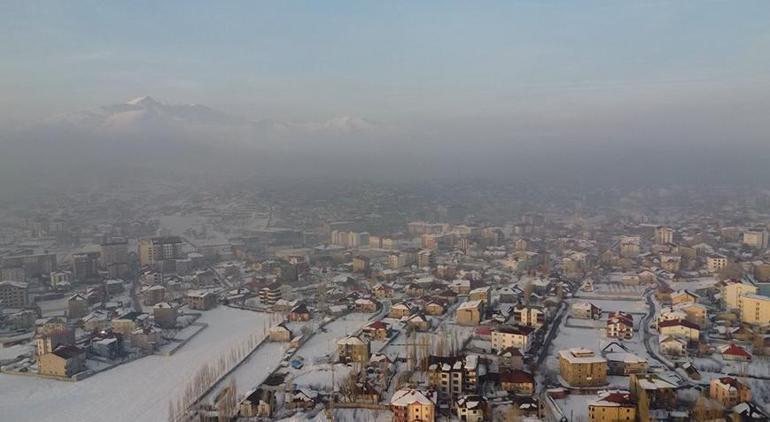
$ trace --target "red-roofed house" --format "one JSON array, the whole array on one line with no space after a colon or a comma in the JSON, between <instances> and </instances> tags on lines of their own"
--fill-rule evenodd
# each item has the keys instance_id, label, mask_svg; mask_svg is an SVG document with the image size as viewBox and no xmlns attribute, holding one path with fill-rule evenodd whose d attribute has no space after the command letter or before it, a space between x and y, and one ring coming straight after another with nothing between
<instances>
[{"instance_id":1,"label":"red-roofed house","mask_svg":"<svg viewBox=\"0 0 770 422\"><path fill-rule=\"evenodd\" d=\"M633 337L633 315L620 311L615 311L608 318L606 326L606 330L607 336L612 338L629 339Z\"/></svg>"},{"instance_id":2,"label":"red-roofed house","mask_svg":"<svg viewBox=\"0 0 770 422\"><path fill-rule=\"evenodd\" d=\"M721 354L723 359L727 360L740 361L750 362L753 356L740 346L733 344L724 345L719 348Z\"/></svg>"},{"instance_id":3,"label":"red-roofed house","mask_svg":"<svg viewBox=\"0 0 770 422\"><path fill-rule=\"evenodd\" d=\"M363 334L371 339L378 340L385 340L389 336L390 330L390 325L382 321L378 320L373 322L362 329Z\"/></svg>"}]
</instances>

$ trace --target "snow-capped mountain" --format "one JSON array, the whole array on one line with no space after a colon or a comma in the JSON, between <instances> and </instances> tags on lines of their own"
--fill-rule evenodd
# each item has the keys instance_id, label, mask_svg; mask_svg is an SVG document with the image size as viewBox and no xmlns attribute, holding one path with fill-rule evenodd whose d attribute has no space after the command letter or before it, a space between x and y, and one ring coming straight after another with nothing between
<instances>
[{"instance_id":1,"label":"snow-capped mountain","mask_svg":"<svg viewBox=\"0 0 770 422\"><path fill-rule=\"evenodd\" d=\"M142 96L125 102L98 107L93 109L63 114L45 121L42 128L52 132L71 131L100 138L119 138L123 139L148 138L169 138L183 141L197 141L203 143L227 143L257 146L264 146L272 142L295 144L314 139L322 139L330 142L336 140L355 139L377 128L375 124L363 118L352 116L341 116L322 121L288 122L268 119L250 120L231 115L200 104L170 104L159 101L149 96Z\"/></svg>"},{"instance_id":2,"label":"snow-capped mountain","mask_svg":"<svg viewBox=\"0 0 770 422\"><path fill-rule=\"evenodd\" d=\"M48 124L69 126L78 129L86 130L127 131L134 131L207 126L247 126L253 123L246 120L238 118L200 104L167 104L158 101L149 96L143 96L122 103L103 106L95 109L75 112L57 116L47 122Z\"/></svg>"},{"instance_id":3,"label":"snow-capped mountain","mask_svg":"<svg viewBox=\"0 0 770 422\"><path fill-rule=\"evenodd\" d=\"M346 133L350 133L361 132L374 129L376 125L370 121L359 117L351 116L338 116L324 122L322 126L324 129Z\"/></svg>"}]
</instances>

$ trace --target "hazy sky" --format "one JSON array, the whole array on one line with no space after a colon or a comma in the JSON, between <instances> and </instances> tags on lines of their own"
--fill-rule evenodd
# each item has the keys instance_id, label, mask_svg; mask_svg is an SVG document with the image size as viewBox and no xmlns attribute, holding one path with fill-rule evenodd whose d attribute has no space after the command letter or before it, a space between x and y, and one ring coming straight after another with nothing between
<instances>
[{"instance_id":1,"label":"hazy sky","mask_svg":"<svg viewBox=\"0 0 770 422\"><path fill-rule=\"evenodd\" d=\"M618 108L653 108L668 104L685 105L709 102L729 108L736 102L766 101L770 87L770 7L768 0L714 1L567 1L545 0L519 1L285 1L57 1L7 0L0 3L0 121L23 120L115 102L145 94L171 102L199 102L252 118L296 118L348 114L379 120L521 115L570 117L574 113L609 113Z\"/></svg>"}]
</instances>

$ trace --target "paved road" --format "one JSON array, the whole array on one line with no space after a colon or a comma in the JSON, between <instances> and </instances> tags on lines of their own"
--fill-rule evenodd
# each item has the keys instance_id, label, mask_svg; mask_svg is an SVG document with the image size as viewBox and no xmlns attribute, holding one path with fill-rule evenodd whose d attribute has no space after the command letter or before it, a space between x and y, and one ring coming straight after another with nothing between
<instances>
[{"instance_id":1,"label":"paved road","mask_svg":"<svg viewBox=\"0 0 770 422\"><path fill-rule=\"evenodd\" d=\"M547 335L543 342L537 362L538 369L541 366L548 354L548 350L553 339L556 335L558 331L558 328L566 312L565 312L568 307L567 301L563 301L559 310L556 317L552 321L550 326L550 330Z\"/></svg>"},{"instance_id":2,"label":"paved road","mask_svg":"<svg viewBox=\"0 0 770 422\"><path fill-rule=\"evenodd\" d=\"M655 301L651 298L655 290L654 288L648 288L643 294L648 306L648 312L641 321L642 326L643 342L648 355L670 369L674 370L676 368L669 365L668 363L661 359L652 347L650 343L652 336L650 332L650 323L656 312Z\"/></svg>"}]
</instances>

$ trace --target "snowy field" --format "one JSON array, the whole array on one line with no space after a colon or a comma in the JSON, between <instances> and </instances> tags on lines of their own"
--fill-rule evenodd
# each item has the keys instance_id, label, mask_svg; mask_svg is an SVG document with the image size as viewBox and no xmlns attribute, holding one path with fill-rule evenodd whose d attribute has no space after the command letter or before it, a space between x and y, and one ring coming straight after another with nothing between
<instances>
[{"instance_id":1,"label":"snowy field","mask_svg":"<svg viewBox=\"0 0 770 422\"><path fill-rule=\"evenodd\" d=\"M618 297L625 298L623 297L636 298L641 297L647 286L641 285L628 285L616 282L607 282L605 283L594 283L594 291L587 291L579 290L575 293L577 297L586 298Z\"/></svg>"},{"instance_id":2,"label":"snowy field","mask_svg":"<svg viewBox=\"0 0 770 422\"><path fill-rule=\"evenodd\" d=\"M588 421L588 404L596 400L599 396L591 394L586 395L574 394L568 394L564 399L555 399L554 401L564 416L571 421Z\"/></svg>"},{"instance_id":3,"label":"snowy field","mask_svg":"<svg viewBox=\"0 0 770 422\"><path fill-rule=\"evenodd\" d=\"M648 311L648 307L645 301L641 300L641 295L639 295L640 300L619 300L597 299L585 299L585 301L589 302L600 308L604 312L622 311L634 314L646 314ZM634 315L635 321L640 316Z\"/></svg>"},{"instance_id":4,"label":"snowy field","mask_svg":"<svg viewBox=\"0 0 770 422\"><path fill-rule=\"evenodd\" d=\"M169 401L181 397L188 382L203 363L216 363L219 356L228 353L234 347L242 347L251 336L264 337L264 328L269 320L269 315L237 310L225 307L219 307L203 313L199 321L210 325L172 356L148 356L91 377L79 382L64 382L31 377L0 374L0 413L3 420L22 422L27 421L78 421L83 422L108 420L112 422L167 421Z\"/></svg>"},{"instance_id":5,"label":"snowy field","mask_svg":"<svg viewBox=\"0 0 770 422\"><path fill-rule=\"evenodd\" d=\"M204 400L211 403L221 389L229 385L231 379L235 379L236 390L239 397L242 397L262 383L279 365L288 346L288 343L276 342L265 342L256 352L245 361L231 374L220 383Z\"/></svg>"},{"instance_id":6,"label":"snowy field","mask_svg":"<svg viewBox=\"0 0 770 422\"><path fill-rule=\"evenodd\" d=\"M646 359L651 366L659 363L649 356L643 344L641 331L635 331L633 338L621 341L616 339L606 337L604 328L606 324L607 314L604 313L599 321L580 320L573 318L564 318L552 343L546 361L547 368L558 372L559 367L558 354L560 350L576 347L583 347L599 354L604 347L611 342L616 341L621 343L629 349L631 353ZM611 312L621 310L634 314L634 325L638 330L642 317L641 313L647 313L646 303L641 301L609 300L590 300L590 302L599 307L605 312ZM593 323L597 322L601 323L601 328L584 327L583 321Z\"/></svg>"},{"instance_id":7,"label":"snowy field","mask_svg":"<svg viewBox=\"0 0 770 422\"><path fill-rule=\"evenodd\" d=\"M336 353L337 341L345 336L356 334L363 326L367 325L372 314L352 313L341 317L321 328L317 329L312 337L300 347L295 356L302 356L305 360L306 364L312 364L323 361L329 355Z\"/></svg>"},{"instance_id":8,"label":"snowy field","mask_svg":"<svg viewBox=\"0 0 770 422\"><path fill-rule=\"evenodd\" d=\"M714 286L718 280L713 277L698 277L700 278L684 279L680 279L677 281L673 281L668 283L671 288L676 290L681 289L687 289L694 292L699 289L709 288Z\"/></svg>"},{"instance_id":9,"label":"snowy field","mask_svg":"<svg viewBox=\"0 0 770 422\"><path fill-rule=\"evenodd\" d=\"M68 309L68 298L66 295L65 297L58 299L42 301L35 303L40 307L41 311L42 317L56 316L60 316L65 315Z\"/></svg>"}]
</instances>

